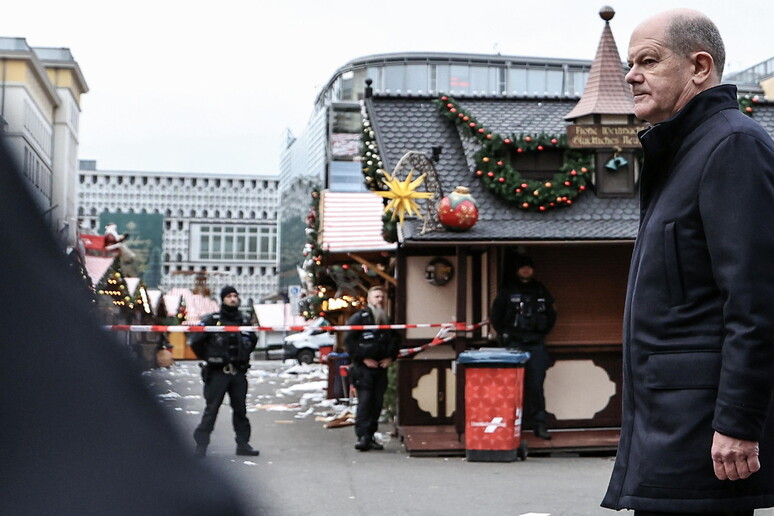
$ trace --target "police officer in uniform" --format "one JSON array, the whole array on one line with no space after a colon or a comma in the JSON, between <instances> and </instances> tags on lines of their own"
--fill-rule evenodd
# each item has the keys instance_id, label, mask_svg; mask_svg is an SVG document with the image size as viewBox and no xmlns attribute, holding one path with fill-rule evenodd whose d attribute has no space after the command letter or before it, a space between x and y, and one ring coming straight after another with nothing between
<instances>
[{"instance_id":1,"label":"police officer in uniform","mask_svg":"<svg viewBox=\"0 0 774 516\"><path fill-rule=\"evenodd\" d=\"M246 412L246 398L248 387L246 373L249 367L250 355L257 345L257 336L252 332L236 332L206 333L193 333L190 344L197 357L207 362L202 368L206 406L200 423L194 431L197 457L204 457L210 441L210 435L214 427L218 412L227 392L233 412L232 422L236 437L236 455L255 456L259 455L259 451L252 448L249 443L251 428ZM240 300L237 290L231 286L225 286L220 293L222 304L219 312L205 316L201 323L206 326L246 326L251 324L248 318L239 311Z\"/></svg>"},{"instance_id":2,"label":"police officer in uniform","mask_svg":"<svg viewBox=\"0 0 774 516\"><path fill-rule=\"evenodd\" d=\"M516 278L506 276L505 286L498 294L494 301L490 315L490 321L493 327L501 337L503 345L507 348L516 348L530 352L530 358L525 365L525 413L532 424L535 435L543 439L552 439L546 428L545 401L543 387L546 371L550 364L550 359L545 344L545 337L553 328L556 318L553 298L544 285L533 278L535 265L529 256L518 254L514 258L512 267L508 272L516 271Z\"/></svg>"},{"instance_id":3,"label":"police officer in uniform","mask_svg":"<svg viewBox=\"0 0 774 516\"><path fill-rule=\"evenodd\" d=\"M350 331L345 338L346 348L351 360L350 377L357 391L358 403L356 415L355 429L357 440L354 448L360 451L382 450L384 446L374 439L388 383L387 369L398 356L400 339L396 331L388 329L376 330ZM384 325L391 324L384 309L386 298L384 289L379 285L369 289L366 308L354 314L348 321L348 325Z\"/></svg>"}]
</instances>

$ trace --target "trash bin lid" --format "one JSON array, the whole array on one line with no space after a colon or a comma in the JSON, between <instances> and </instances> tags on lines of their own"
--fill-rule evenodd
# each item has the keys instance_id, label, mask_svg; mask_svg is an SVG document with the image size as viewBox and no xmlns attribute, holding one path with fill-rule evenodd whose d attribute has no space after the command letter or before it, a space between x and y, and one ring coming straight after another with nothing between
<instances>
[{"instance_id":1,"label":"trash bin lid","mask_svg":"<svg viewBox=\"0 0 774 516\"><path fill-rule=\"evenodd\" d=\"M491 349L471 350L463 352L458 356L457 363L462 364L491 364L520 365L525 363L530 357L530 353L526 351L489 348Z\"/></svg>"}]
</instances>

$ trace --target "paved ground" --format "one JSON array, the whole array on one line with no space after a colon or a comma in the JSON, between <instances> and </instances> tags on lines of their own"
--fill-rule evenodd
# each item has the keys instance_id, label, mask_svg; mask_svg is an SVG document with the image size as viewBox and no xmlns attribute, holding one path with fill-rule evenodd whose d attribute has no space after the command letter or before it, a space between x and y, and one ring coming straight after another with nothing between
<instances>
[{"instance_id":1,"label":"paved ground","mask_svg":"<svg viewBox=\"0 0 774 516\"><path fill-rule=\"evenodd\" d=\"M328 372L321 366L299 368L277 361L254 361L250 374L249 416L253 426L252 444L262 452L255 459L233 456L234 445L229 406L222 406L207 460L231 478L256 514L301 516L308 515L423 515L483 515L487 514L572 516L630 514L607 511L599 507L613 463L611 457L580 457L570 454L528 458L525 462L501 463L466 462L463 458L411 458L395 438L387 442L384 451L362 453L353 449L354 427L326 429L324 420L341 411L344 406L326 406L322 390ZM198 422L203 406L199 369L195 362L180 362L170 369L146 373L146 379L164 394L158 399L173 412L188 436ZM389 439L389 427L382 425L383 439ZM758 511L755 516L774 515L774 511Z\"/></svg>"}]
</instances>

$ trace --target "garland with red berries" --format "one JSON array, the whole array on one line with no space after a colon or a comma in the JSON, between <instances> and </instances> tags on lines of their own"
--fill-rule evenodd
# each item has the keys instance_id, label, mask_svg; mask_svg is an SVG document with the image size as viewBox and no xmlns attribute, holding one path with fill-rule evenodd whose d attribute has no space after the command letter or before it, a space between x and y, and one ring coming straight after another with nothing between
<instances>
[{"instance_id":1,"label":"garland with red berries","mask_svg":"<svg viewBox=\"0 0 774 516\"><path fill-rule=\"evenodd\" d=\"M586 152L570 150L565 135L535 134L529 135L524 134L503 136L489 131L451 97L445 95L434 101L442 115L463 129L464 133L481 144L481 149L475 154L476 168L474 173L492 191L520 209L543 212L555 207L569 206L587 188L593 168L593 154ZM564 163L550 181L525 179L519 172L511 166L508 156L513 150L517 153L539 152L552 149L564 151Z\"/></svg>"},{"instance_id":2,"label":"garland with red berries","mask_svg":"<svg viewBox=\"0 0 774 516\"><path fill-rule=\"evenodd\" d=\"M759 97L756 95L752 97L747 95L742 97L738 97L738 102L740 110L749 116L753 117L754 108L752 107L759 102Z\"/></svg>"}]
</instances>

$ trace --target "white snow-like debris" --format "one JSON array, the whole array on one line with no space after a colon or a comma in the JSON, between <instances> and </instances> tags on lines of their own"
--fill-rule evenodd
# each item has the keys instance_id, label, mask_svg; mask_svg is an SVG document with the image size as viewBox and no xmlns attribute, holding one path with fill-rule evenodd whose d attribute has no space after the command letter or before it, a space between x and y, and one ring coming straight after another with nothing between
<instances>
[{"instance_id":1,"label":"white snow-like debris","mask_svg":"<svg viewBox=\"0 0 774 516\"><path fill-rule=\"evenodd\" d=\"M313 392L322 391L327 388L327 381L318 381L314 382L310 382L299 384L294 384L289 387L281 389L281 392L288 394L292 393L309 392Z\"/></svg>"},{"instance_id":2,"label":"white snow-like debris","mask_svg":"<svg viewBox=\"0 0 774 516\"><path fill-rule=\"evenodd\" d=\"M181 395L178 393L170 390L162 394L158 394L157 397L162 400L169 401L175 400L181 398Z\"/></svg>"}]
</instances>

